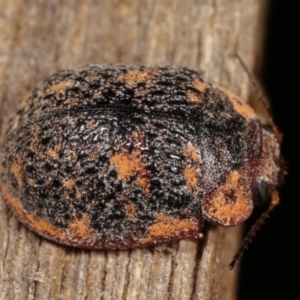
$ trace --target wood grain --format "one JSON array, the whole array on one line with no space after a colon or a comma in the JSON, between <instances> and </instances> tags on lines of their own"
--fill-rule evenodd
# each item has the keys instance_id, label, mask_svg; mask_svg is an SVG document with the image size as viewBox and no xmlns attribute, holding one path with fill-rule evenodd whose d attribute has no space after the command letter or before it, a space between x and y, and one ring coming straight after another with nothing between
<instances>
[{"instance_id":1,"label":"wood grain","mask_svg":"<svg viewBox=\"0 0 300 300\"><path fill-rule=\"evenodd\" d=\"M55 0L0 0L0 101L1 131L3 136L6 122L20 100L25 98L36 83L58 69L79 67L86 64L127 63L170 65L181 65L205 71L206 76L218 83L228 87L247 100L249 95L249 80L234 56L236 52L240 54L252 72L258 70L260 60L266 5L266 1L256 0L138 0L86 0L63 1ZM87 251L60 246L43 239L23 227L7 209L0 198L0 300L40 299L140 299L235 299L236 279L236 270L229 272L227 266L239 243L240 228L225 228L210 226L202 239L161 245L157 247L124 251Z\"/></svg>"}]
</instances>

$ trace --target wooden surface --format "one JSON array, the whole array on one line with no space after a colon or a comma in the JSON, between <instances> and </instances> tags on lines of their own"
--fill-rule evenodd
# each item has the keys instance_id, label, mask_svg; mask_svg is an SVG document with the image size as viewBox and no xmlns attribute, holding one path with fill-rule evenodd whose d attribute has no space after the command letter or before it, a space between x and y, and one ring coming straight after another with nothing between
<instances>
[{"instance_id":1,"label":"wooden surface","mask_svg":"<svg viewBox=\"0 0 300 300\"><path fill-rule=\"evenodd\" d=\"M15 108L18 101L22 100L37 83L57 69L78 67L87 64L117 63L166 64L187 66L191 68L204 70L207 77L218 83L226 86L247 99L249 95L249 80L234 56L235 51L240 54L253 73L259 67L266 1L258 0L176 0L124 0L89 1L77 0L72 1L46 0L0 0L0 85L1 133L5 128L5 122ZM68 248L44 240L22 226L8 210L0 198L0 300L15 299L158 299L235 299L236 271L229 272L227 266L239 243L240 228L210 228L204 238L197 241L186 241L149 248L124 251L86 251Z\"/></svg>"}]
</instances>

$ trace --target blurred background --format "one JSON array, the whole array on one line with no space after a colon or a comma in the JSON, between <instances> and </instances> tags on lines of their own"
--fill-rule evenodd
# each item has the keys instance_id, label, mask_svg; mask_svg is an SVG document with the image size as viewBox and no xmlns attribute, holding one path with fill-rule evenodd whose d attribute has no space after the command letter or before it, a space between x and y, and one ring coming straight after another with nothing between
<instances>
[{"instance_id":1,"label":"blurred background","mask_svg":"<svg viewBox=\"0 0 300 300\"><path fill-rule=\"evenodd\" d=\"M269 15L265 45L264 63L262 77L262 81L271 102L275 122L283 134L282 152L287 162L287 175L284 184L280 190L281 204L274 211L258 233L249 249L245 252L241 268L239 291L239 299L243 300L250 299L295 299L299 293L298 279L299 265L299 245L297 240L299 236L299 213L300 191L298 191L300 175L300 149L299 142L300 132L299 127L300 112L299 108L300 98L299 88L300 72L300 49L299 44L300 32L300 1L296 0L280 1L270 1ZM249 221L245 230L246 232L258 215L254 215ZM273 254L276 248L277 255ZM271 259L265 260L268 255Z\"/></svg>"}]
</instances>

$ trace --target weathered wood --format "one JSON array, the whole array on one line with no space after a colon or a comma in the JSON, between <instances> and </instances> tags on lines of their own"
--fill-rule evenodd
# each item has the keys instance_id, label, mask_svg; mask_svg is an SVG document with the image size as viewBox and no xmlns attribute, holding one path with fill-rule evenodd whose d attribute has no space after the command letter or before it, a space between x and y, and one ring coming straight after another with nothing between
<instances>
[{"instance_id":1,"label":"weathered wood","mask_svg":"<svg viewBox=\"0 0 300 300\"><path fill-rule=\"evenodd\" d=\"M7 118L15 108L18 101L25 98L36 83L57 69L78 67L87 64L118 63L163 64L182 65L195 69L204 69L207 77L230 88L247 100L249 87L249 80L234 56L235 51L241 55L251 70L256 69L261 47L266 1L256 0L185 0L144 0L63 1L31 0L0 0L0 91L1 127L2 137ZM228 272L227 265L238 246L240 228L211 227L203 238L198 241L182 241L168 245L164 244L153 248L137 249L126 251L89 251L67 248L42 239L22 226L8 210L1 199L0 207L0 299L131 299L235 299L236 271Z\"/></svg>"}]
</instances>

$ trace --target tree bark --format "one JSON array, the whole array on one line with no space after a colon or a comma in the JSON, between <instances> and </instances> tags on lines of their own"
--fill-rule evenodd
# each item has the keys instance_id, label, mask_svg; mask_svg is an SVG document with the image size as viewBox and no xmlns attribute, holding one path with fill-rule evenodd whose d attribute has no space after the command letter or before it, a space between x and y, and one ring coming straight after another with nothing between
<instances>
[{"instance_id":1,"label":"tree bark","mask_svg":"<svg viewBox=\"0 0 300 300\"><path fill-rule=\"evenodd\" d=\"M162 65L180 65L203 71L211 80L229 88L245 99L249 98L249 79L234 56L238 52L251 71L255 73L259 65L265 21L266 1L256 0L138 0L87 0L62 1L32 0L0 0L0 105L2 138L7 119L15 109L17 102L25 98L38 82L58 69L75 68L88 64L120 63ZM91 251L65 247L48 241L31 232L21 225L0 199L0 299L87 299L202 299L235 299L237 269L229 272L228 265L239 244L240 238L240 227L228 228L206 225L204 237L196 241L186 240L154 247L120 251Z\"/></svg>"}]
</instances>

